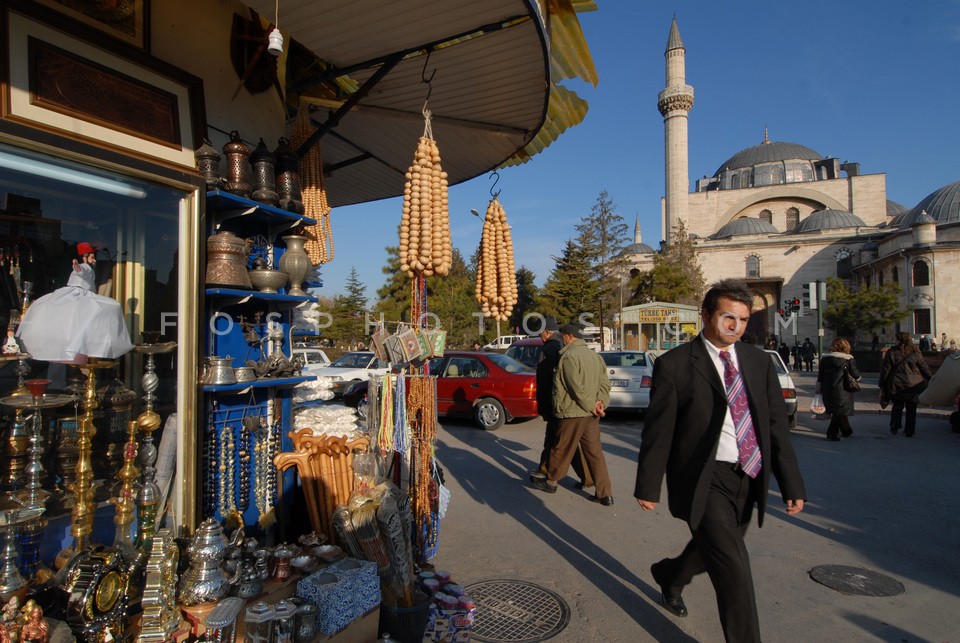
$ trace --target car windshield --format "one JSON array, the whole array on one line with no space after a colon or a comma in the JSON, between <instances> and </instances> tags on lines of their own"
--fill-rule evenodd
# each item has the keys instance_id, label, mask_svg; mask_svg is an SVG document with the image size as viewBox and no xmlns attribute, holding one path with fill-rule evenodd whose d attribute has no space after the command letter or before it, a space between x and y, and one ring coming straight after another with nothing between
<instances>
[{"instance_id":1,"label":"car windshield","mask_svg":"<svg viewBox=\"0 0 960 643\"><path fill-rule=\"evenodd\" d=\"M331 367L340 368L366 368L369 364L373 356L371 353L361 353L355 352L345 354L330 364Z\"/></svg>"},{"instance_id":2,"label":"car windshield","mask_svg":"<svg viewBox=\"0 0 960 643\"><path fill-rule=\"evenodd\" d=\"M612 367L647 366L647 360L644 353L636 352L602 352L600 354L607 366Z\"/></svg>"},{"instance_id":3,"label":"car windshield","mask_svg":"<svg viewBox=\"0 0 960 643\"><path fill-rule=\"evenodd\" d=\"M508 350L506 354L507 356L528 366L534 367L537 364L542 346L542 344L524 344L526 345L513 344Z\"/></svg>"},{"instance_id":4,"label":"car windshield","mask_svg":"<svg viewBox=\"0 0 960 643\"><path fill-rule=\"evenodd\" d=\"M778 376L787 374L787 370L786 370L782 361L779 355L771 351L767 351L774 363L777 371Z\"/></svg>"},{"instance_id":5,"label":"car windshield","mask_svg":"<svg viewBox=\"0 0 960 643\"><path fill-rule=\"evenodd\" d=\"M512 358L505 355L495 354L488 354L487 356L489 360L502 369L510 373L533 372L533 369L523 364Z\"/></svg>"}]
</instances>

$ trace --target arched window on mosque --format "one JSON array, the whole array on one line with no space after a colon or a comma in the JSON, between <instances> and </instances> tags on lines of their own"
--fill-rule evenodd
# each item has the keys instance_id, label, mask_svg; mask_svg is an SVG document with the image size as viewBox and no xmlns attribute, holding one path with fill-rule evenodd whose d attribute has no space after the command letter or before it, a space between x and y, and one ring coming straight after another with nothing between
<instances>
[{"instance_id":1,"label":"arched window on mosque","mask_svg":"<svg viewBox=\"0 0 960 643\"><path fill-rule=\"evenodd\" d=\"M746 278L760 278L760 260L758 256L754 255L751 255L746 258Z\"/></svg>"},{"instance_id":2,"label":"arched window on mosque","mask_svg":"<svg viewBox=\"0 0 960 643\"><path fill-rule=\"evenodd\" d=\"M763 209L759 214L759 219L769 224L772 224L772 212L768 209Z\"/></svg>"},{"instance_id":3,"label":"arched window on mosque","mask_svg":"<svg viewBox=\"0 0 960 643\"><path fill-rule=\"evenodd\" d=\"M918 260L913 265L913 287L926 286L930 286L930 281L929 266L926 261Z\"/></svg>"},{"instance_id":4,"label":"arched window on mosque","mask_svg":"<svg viewBox=\"0 0 960 643\"><path fill-rule=\"evenodd\" d=\"M790 231L796 228L799 223L800 214L798 208L792 207L787 210L786 215L786 225L785 227L786 231Z\"/></svg>"},{"instance_id":5,"label":"arched window on mosque","mask_svg":"<svg viewBox=\"0 0 960 643\"><path fill-rule=\"evenodd\" d=\"M878 288L882 287L884 283L884 274L882 270L878 272L877 277L877 284Z\"/></svg>"},{"instance_id":6,"label":"arched window on mosque","mask_svg":"<svg viewBox=\"0 0 960 643\"><path fill-rule=\"evenodd\" d=\"M899 271L898 266L893 266L892 269L892 281L895 283L899 284Z\"/></svg>"}]
</instances>

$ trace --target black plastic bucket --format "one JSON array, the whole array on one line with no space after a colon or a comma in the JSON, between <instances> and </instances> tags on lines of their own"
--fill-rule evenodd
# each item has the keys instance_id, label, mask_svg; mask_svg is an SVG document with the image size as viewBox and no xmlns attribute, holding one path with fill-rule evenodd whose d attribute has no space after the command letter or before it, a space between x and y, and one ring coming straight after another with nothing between
<instances>
[{"instance_id":1,"label":"black plastic bucket","mask_svg":"<svg viewBox=\"0 0 960 643\"><path fill-rule=\"evenodd\" d=\"M415 604L411 607L394 607L385 603L381 604L379 623L379 636L389 633L390 637L404 643L422 643L428 621L432 597L416 588L413 598Z\"/></svg>"}]
</instances>

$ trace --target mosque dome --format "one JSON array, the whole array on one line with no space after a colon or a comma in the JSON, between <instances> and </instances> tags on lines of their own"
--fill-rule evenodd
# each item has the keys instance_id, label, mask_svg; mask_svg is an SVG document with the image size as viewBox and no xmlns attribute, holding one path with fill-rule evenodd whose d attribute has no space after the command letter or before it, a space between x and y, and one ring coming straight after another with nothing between
<instances>
[{"instance_id":1,"label":"mosque dome","mask_svg":"<svg viewBox=\"0 0 960 643\"><path fill-rule=\"evenodd\" d=\"M886 202L886 214L890 217L894 217L902 213L908 211L906 207L894 201L887 199Z\"/></svg>"},{"instance_id":2,"label":"mosque dome","mask_svg":"<svg viewBox=\"0 0 960 643\"><path fill-rule=\"evenodd\" d=\"M733 220L724 225L715 233L709 238L714 239L722 239L737 236L763 234L778 234L779 232L772 224L758 218L748 217L742 217Z\"/></svg>"},{"instance_id":3,"label":"mosque dome","mask_svg":"<svg viewBox=\"0 0 960 643\"><path fill-rule=\"evenodd\" d=\"M799 223L793 231L794 234L801 234L815 232L827 229L831 229L857 227L862 227L866 225L861 218L850 212L830 209L826 209L813 212Z\"/></svg>"},{"instance_id":4,"label":"mosque dome","mask_svg":"<svg viewBox=\"0 0 960 643\"><path fill-rule=\"evenodd\" d=\"M823 156L806 146L789 142L773 142L766 140L761 144L742 150L731 157L718 168L715 175L719 176L726 171L731 171L767 163L779 163L789 161L814 161L823 160Z\"/></svg>"},{"instance_id":5,"label":"mosque dome","mask_svg":"<svg viewBox=\"0 0 960 643\"><path fill-rule=\"evenodd\" d=\"M652 247L645 243L639 242L641 243L633 243L625 247L619 254L622 256L638 254L653 254L656 252Z\"/></svg>"},{"instance_id":6,"label":"mosque dome","mask_svg":"<svg viewBox=\"0 0 960 643\"><path fill-rule=\"evenodd\" d=\"M960 181L942 187L925 198L912 209L898 216L890 224L890 228L895 226L902 230L909 230L921 217L925 213L940 225L960 222Z\"/></svg>"}]
</instances>

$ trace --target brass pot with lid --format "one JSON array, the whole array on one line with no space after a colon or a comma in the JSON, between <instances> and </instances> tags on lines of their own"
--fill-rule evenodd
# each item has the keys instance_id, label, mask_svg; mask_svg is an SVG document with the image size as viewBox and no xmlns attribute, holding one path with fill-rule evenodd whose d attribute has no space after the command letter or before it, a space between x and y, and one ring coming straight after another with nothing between
<instances>
[{"instance_id":1,"label":"brass pot with lid","mask_svg":"<svg viewBox=\"0 0 960 643\"><path fill-rule=\"evenodd\" d=\"M252 286L247 271L247 262L251 245L250 241L241 238L225 229L207 238L207 258L205 282L207 286L214 286L233 287L250 290Z\"/></svg>"}]
</instances>

